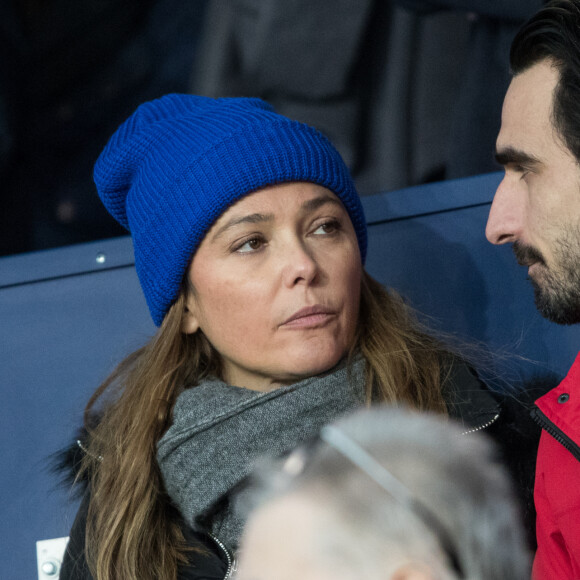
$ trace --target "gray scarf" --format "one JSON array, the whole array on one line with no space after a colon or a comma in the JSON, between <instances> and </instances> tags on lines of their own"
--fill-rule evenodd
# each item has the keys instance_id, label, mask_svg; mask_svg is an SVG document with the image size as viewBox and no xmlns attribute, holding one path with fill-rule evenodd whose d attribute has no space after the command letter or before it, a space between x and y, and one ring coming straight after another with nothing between
<instances>
[{"instance_id":1,"label":"gray scarf","mask_svg":"<svg viewBox=\"0 0 580 580\"><path fill-rule=\"evenodd\" d=\"M178 398L174 408L172 425L158 443L157 459L168 494L188 524L196 530L201 528L198 518L229 490L250 474L256 460L262 456L279 456L291 450L305 440L316 435L323 425L364 404L364 361L360 358L348 369L344 363L328 373L267 392L261 392L228 385L217 379L205 380L195 387L185 390ZM226 509L212 518L210 531L231 548L236 548L244 522L232 510Z\"/></svg>"}]
</instances>

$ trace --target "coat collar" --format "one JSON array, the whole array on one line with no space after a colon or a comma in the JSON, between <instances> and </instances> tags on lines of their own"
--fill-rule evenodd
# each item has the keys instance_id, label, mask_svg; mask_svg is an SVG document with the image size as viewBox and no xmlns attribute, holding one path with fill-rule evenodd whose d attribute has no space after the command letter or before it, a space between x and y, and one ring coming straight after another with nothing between
<instances>
[{"instance_id":1,"label":"coat collar","mask_svg":"<svg viewBox=\"0 0 580 580\"><path fill-rule=\"evenodd\" d=\"M580 354L578 354L566 377L562 381L559 385L537 400L535 404L545 417L549 421L560 431L564 434L577 445L580 445Z\"/></svg>"}]
</instances>

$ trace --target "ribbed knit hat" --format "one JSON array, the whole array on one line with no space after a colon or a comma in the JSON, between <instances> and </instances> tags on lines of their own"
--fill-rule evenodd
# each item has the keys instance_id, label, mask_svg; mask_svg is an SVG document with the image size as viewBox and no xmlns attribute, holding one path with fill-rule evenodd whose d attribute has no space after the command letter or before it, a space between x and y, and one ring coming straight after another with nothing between
<instances>
[{"instance_id":1,"label":"ribbed knit hat","mask_svg":"<svg viewBox=\"0 0 580 580\"><path fill-rule=\"evenodd\" d=\"M132 233L136 270L154 322L159 326L178 293L189 261L210 228L225 210L236 201L264 186L291 181L308 181L324 186L339 196L352 221L364 263L367 244L366 223L361 203L348 170L339 154L326 138L315 129L277 114L270 105L256 98L231 98L215 99L190 95L172 94L144 104L115 132L95 164L94 177L101 200L116 220Z\"/></svg>"}]
</instances>

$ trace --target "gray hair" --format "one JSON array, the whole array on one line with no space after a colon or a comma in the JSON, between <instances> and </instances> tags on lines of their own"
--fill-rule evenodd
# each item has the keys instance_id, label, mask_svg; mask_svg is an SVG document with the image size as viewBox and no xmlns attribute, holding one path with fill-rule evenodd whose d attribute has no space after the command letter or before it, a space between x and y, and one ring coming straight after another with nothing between
<instances>
[{"instance_id":1,"label":"gray hair","mask_svg":"<svg viewBox=\"0 0 580 580\"><path fill-rule=\"evenodd\" d=\"M316 548L321 558L340 552L346 565L355 570L376 568L376 578L383 577L388 560L422 563L429 566L435 578L480 580L527 579L530 574L530 556L525 546L524 535L510 480L497 459L494 443L480 433L463 435L460 426L432 415L382 407L358 411L322 430L321 439L315 444L297 449L278 466L264 465L256 471L253 488L239 505L246 510L293 493L311 499L331 510L340 524L331 528Z\"/></svg>"}]
</instances>

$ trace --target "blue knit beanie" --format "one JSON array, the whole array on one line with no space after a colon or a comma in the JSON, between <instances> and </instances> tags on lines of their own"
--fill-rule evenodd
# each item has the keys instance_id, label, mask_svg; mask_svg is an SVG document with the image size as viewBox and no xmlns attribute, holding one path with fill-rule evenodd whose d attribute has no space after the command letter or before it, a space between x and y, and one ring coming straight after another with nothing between
<instances>
[{"instance_id":1,"label":"blue knit beanie","mask_svg":"<svg viewBox=\"0 0 580 580\"><path fill-rule=\"evenodd\" d=\"M340 198L352 221L364 264L367 245L366 223L361 203L348 170L338 153L326 138L313 128L278 115L266 102L253 98L229 98L215 99L190 95L172 94L144 104L115 132L95 164L94 177L101 200L116 220L132 233L136 270L154 322L159 327L172 302L176 299L190 259L213 224L234 202L264 186L283 182L306 181L321 185L332 191Z\"/></svg>"}]
</instances>

